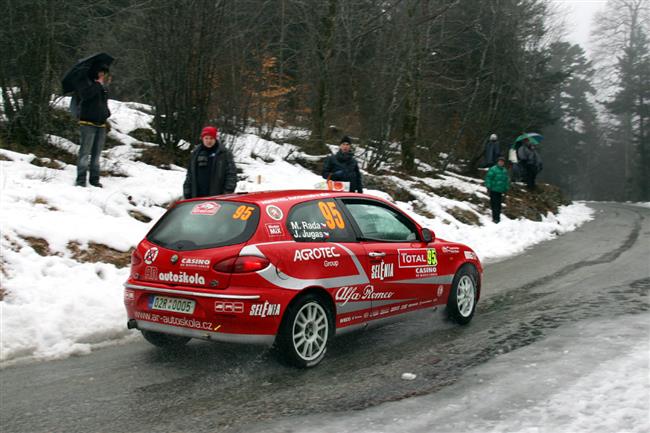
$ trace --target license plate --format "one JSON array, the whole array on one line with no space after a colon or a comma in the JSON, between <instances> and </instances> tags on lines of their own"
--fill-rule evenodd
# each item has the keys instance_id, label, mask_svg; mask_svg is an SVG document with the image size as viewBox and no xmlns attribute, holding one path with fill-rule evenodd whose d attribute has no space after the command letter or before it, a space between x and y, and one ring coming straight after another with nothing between
<instances>
[{"instance_id":1,"label":"license plate","mask_svg":"<svg viewBox=\"0 0 650 433\"><path fill-rule=\"evenodd\" d=\"M161 296L151 296L149 300L149 308L153 310L159 310L175 312L187 314L193 314L195 307L195 301L191 300Z\"/></svg>"}]
</instances>

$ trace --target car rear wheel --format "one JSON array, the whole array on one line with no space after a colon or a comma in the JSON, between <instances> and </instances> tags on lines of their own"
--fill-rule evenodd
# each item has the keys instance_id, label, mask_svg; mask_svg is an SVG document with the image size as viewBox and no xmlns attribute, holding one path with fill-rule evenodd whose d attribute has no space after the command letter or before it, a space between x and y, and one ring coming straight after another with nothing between
<instances>
[{"instance_id":1,"label":"car rear wheel","mask_svg":"<svg viewBox=\"0 0 650 433\"><path fill-rule=\"evenodd\" d=\"M283 358L292 365L303 368L315 366L323 359L331 332L331 315L328 308L319 297L313 294L307 294L289 307L283 320L276 342L276 346Z\"/></svg>"},{"instance_id":2,"label":"car rear wheel","mask_svg":"<svg viewBox=\"0 0 650 433\"><path fill-rule=\"evenodd\" d=\"M191 338L189 337L178 336L149 331L142 330L143 337L150 343L158 347L171 349L175 348L179 348L185 345L189 342Z\"/></svg>"},{"instance_id":3,"label":"car rear wheel","mask_svg":"<svg viewBox=\"0 0 650 433\"><path fill-rule=\"evenodd\" d=\"M450 318L456 322L463 325L470 322L475 312L477 297L477 279L475 271L469 266L463 266L454 277L447 305L447 310Z\"/></svg>"}]
</instances>

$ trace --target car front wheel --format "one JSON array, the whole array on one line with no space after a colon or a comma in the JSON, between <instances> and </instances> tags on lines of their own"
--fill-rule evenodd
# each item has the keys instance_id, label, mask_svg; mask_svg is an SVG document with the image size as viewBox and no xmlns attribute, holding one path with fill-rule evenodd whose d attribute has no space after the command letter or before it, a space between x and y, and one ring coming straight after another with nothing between
<instances>
[{"instance_id":1,"label":"car front wheel","mask_svg":"<svg viewBox=\"0 0 650 433\"><path fill-rule=\"evenodd\" d=\"M303 368L315 366L323 359L330 336L331 321L328 309L317 295L308 294L290 306L283 321L276 342L276 346L283 358L292 365Z\"/></svg>"},{"instance_id":2,"label":"car front wheel","mask_svg":"<svg viewBox=\"0 0 650 433\"><path fill-rule=\"evenodd\" d=\"M474 315L477 299L477 278L474 269L469 266L463 266L454 277L447 305L447 310L450 318L456 322L463 325L469 323Z\"/></svg>"},{"instance_id":3,"label":"car front wheel","mask_svg":"<svg viewBox=\"0 0 650 433\"><path fill-rule=\"evenodd\" d=\"M189 342L191 338L189 337L178 336L149 331L142 330L143 337L150 343L158 347L171 349L178 348L183 346Z\"/></svg>"}]
</instances>

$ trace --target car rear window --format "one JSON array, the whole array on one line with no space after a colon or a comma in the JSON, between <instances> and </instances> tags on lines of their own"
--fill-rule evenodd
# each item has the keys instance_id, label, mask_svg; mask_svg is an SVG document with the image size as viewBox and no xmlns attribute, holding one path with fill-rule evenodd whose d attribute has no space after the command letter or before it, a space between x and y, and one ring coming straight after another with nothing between
<instances>
[{"instance_id":1,"label":"car rear window","mask_svg":"<svg viewBox=\"0 0 650 433\"><path fill-rule=\"evenodd\" d=\"M210 200L181 203L169 211L153 228L147 236L147 240L163 247L175 250L196 250L237 244L245 242L252 236L259 222L259 208L254 204L235 202Z\"/></svg>"}]
</instances>

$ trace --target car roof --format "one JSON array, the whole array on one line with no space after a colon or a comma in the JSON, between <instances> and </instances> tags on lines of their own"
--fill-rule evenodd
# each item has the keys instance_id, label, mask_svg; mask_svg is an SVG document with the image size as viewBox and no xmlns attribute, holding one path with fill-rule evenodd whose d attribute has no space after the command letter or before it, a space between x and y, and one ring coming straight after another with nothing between
<instances>
[{"instance_id":1,"label":"car roof","mask_svg":"<svg viewBox=\"0 0 650 433\"><path fill-rule=\"evenodd\" d=\"M212 198L219 200L224 200L260 204L264 205L282 203L295 203L315 199L321 199L347 197L361 197L375 199L384 201L376 197L368 196L364 194L345 192L339 192L320 190L275 190L273 191L265 191L244 193L223 195L211 197L203 197L190 200L204 200Z\"/></svg>"}]
</instances>

